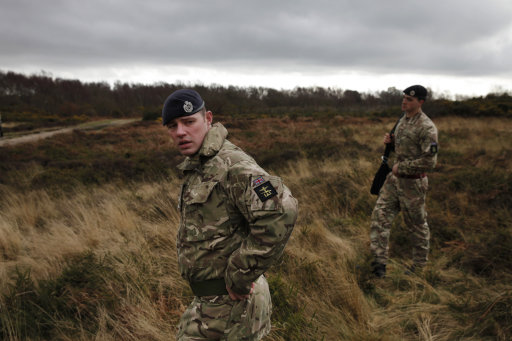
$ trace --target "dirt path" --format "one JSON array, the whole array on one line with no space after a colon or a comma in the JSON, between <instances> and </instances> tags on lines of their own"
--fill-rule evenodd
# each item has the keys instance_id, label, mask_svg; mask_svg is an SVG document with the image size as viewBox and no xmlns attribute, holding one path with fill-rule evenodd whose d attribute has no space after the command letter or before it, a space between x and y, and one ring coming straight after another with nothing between
<instances>
[{"instance_id":1,"label":"dirt path","mask_svg":"<svg viewBox=\"0 0 512 341\"><path fill-rule=\"evenodd\" d=\"M79 125L72 127L65 128L48 131L39 132L16 137L8 138L4 137L0 139L0 147L5 146L11 146L20 144L25 143L32 142L43 139L48 138L57 134L68 133L74 130L96 130L106 128L106 127L122 125L136 121L140 119L117 119L115 120L105 120L99 121L89 122Z\"/></svg>"}]
</instances>

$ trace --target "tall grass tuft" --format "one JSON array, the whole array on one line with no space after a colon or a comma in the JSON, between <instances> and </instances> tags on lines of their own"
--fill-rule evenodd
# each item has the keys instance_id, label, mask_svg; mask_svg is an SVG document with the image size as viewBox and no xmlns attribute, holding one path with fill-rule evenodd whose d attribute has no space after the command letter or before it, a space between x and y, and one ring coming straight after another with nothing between
<instances>
[{"instance_id":1,"label":"tall grass tuft","mask_svg":"<svg viewBox=\"0 0 512 341\"><path fill-rule=\"evenodd\" d=\"M299 219L283 256L267 273L274 305L272 333L265 340L502 340L512 339L511 215L512 125L511 119L442 117L434 119L439 129L439 165L429 177L430 189L427 202L432 238L429 264L421 274L407 274L406 269L410 262L410 234L399 217L391 231L391 257L386 278L378 280L370 275L369 228L375 197L369 194L370 182L380 162L382 136L393 124L392 120L326 116L320 120L313 117L267 118L251 122L229 119L231 140L249 152L272 173L281 175L300 203ZM176 206L180 180L169 167L179 162L175 152L170 152L164 130L148 121L123 130L111 129L108 133L88 132L59 137L54 147L50 141L20 148L2 148L0 185L0 340L173 340L178 319L192 299L192 292L177 271L175 239L179 217ZM105 168L96 173L84 165L99 165Z\"/></svg>"}]
</instances>

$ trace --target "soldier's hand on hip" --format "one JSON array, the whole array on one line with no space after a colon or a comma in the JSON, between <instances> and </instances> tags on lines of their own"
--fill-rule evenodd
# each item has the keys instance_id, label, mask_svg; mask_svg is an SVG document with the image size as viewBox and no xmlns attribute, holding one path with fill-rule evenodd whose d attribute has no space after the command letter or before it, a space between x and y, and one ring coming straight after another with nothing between
<instances>
[{"instance_id":1,"label":"soldier's hand on hip","mask_svg":"<svg viewBox=\"0 0 512 341\"><path fill-rule=\"evenodd\" d=\"M398 176L398 163L395 163L392 168L392 173L396 176Z\"/></svg>"},{"instance_id":2,"label":"soldier's hand on hip","mask_svg":"<svg viewBox=\"0 0 512 341\"><path fill-rule=\"evenodd\" d=\"M248 299L251 294L253 293L255 284L253 282L249 294L238 294L233 291L228 287L226 285L226 288L231 299L234 300L243 300Z\"/></svg>"}]
</instances>

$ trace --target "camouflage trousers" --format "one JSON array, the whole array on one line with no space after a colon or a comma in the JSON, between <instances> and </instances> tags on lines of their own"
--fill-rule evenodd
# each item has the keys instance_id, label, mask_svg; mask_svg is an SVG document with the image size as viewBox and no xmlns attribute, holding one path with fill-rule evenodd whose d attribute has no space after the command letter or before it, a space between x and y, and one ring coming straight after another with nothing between
<instances>
[{"instance_id":1,"label":"camouflage trousers","mask_svg":"<svg viewBox=\"0 0 512 341\"><path fill-rule=\"evenodd\" d=\"M178 341L200 341L212 340L235 341L245 340L250 341L255 340L259 340L270 332L271 327L270 318L272 308L270 294L268 284L264 276L260 276L255 283L253 292L248 299L240 301L234 301L228 295L195 297L182 316L179 324L179 328L177 336Z\"/></svg>"},{"instance_id":2,"label":"camouflage trousers","mask_svg":"<svg viewBox=\"0 0 512 341\"><path fill-rule=\"evenodd\" d=\"M411 233L413 246L412 255L413 261L415 265L421 267L426 264L428 257L430 233L427 221L427 214L425 208L425 200L428 187L428 181L427 177L417 179L403 178L398 178L391 173L389 173L381 190L371 217L371 230L370 235L371 249L376 261L383 264L387 263L389 248L388 246L391 226L396 215L401 211L404 219L405 224Z\"/></svg>"}]
</instances>

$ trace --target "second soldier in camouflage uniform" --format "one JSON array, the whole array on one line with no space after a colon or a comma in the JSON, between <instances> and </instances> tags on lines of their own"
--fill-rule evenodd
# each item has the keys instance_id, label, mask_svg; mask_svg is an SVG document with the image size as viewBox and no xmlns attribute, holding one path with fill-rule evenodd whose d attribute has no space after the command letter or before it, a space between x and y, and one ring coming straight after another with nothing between
<instances>
[{"instance_id":1,"label":"second soldier in camouflage uniform","mask_svg":"<svg viewBox=\"0 0 512 341\"><path fill-rule=\"evenodd\" d=\"M177 241L179 271L188 282L196 296L181 318L177 340L259 340L270 331L271 299L267 282L263 274L282 253L292 231L297 215L297 202L279 177L269 175L249 156L226 139L228 132L220 123L212 124L212 113L204 108L204 103L199 94L193 90L183 89L172 93L165 102L163 110L163 123L168 129L174 143L186 158L179 168L183 173L185 180L182 186L178 206L181 217Z\"/></svg>"},{"instance_id":2,"label":"second soldier in camouflage uniform","mask_svg":"<svg viewBox=\"0 0 512 341\"><path fill-rule=\"evenodd\" d=\"M391 225L397 213L402 210L405 223L412 234L413 248L413 264L411 269L420 269L424 267L428 258L430 232L427 222L427 214L425 208L426 193L428 188L428 179L425 173L435 167L437 156L438 144L437 128L427 115L420 109L427 96L427 91L423 86L415 85L404 90L404 97L402 103L402 109L405 113L397 125L394 136L385 135L384 143L394 143L396 155L396 161L381 190L372 214L371 230L370 237L373 256L372 271L378 277L385 277L388 254L388 247Z\"/></svg>"}]
</instances>

